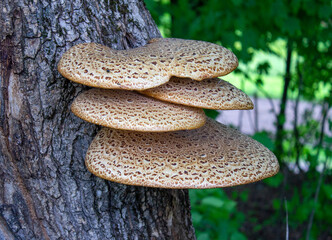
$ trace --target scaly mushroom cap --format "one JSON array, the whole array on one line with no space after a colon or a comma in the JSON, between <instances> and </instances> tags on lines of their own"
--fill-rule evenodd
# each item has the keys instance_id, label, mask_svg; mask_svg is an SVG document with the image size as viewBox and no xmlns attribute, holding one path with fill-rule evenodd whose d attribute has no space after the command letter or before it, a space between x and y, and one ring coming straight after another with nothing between
<instances>
[{"instance_id":1,"label":"scaly mushroom cap","mask_svg":"<svg viewBox=\"0 0 332 240\"><path fill-rule=\"evenodd\" d=\"M145 131L171 131L193 129L203 126L206 120L204 112L202 109L168 103L144 96L135 92L123 90L97 89L91 89L80 94L74 101L71 106L72 112L79 117L89 122L107 127L126 130Z\"/></svg>"},{"instance_id":2,"label":"scaly mushroom cap","mask_svg":"<svg viewBox=\"0 0 332 240\"><path fill-rule=\"evenodd\" d=\"M206 79L199 82L197 81L193 81L188 78L182 78L172 77L169 82L157 87L141 91L142 94L161 100L169 102L208 109L229 110L244 110L253 109L253 104L249 96L231 84L218 78Z\"/></svg>"},{"instance_id":3,"label":"scaly mushroom cap","mask_svg":"<svg viewBox=\"0 0 332 240\"><path fill-rule=\"evenodd\" d=\"M65 77L76 82L94 87L113 89L142 90L158 86L168 81L171 76L188 77L197 80L225 75L234 70L238 64L238 60L232 52L219 45L201 41L177 39L160 39L152 39L150 43L142 47L125 50L115 50L99 44L93 43L87 43L79 44L69 49L62 57L58 65L58 71Z\"/></svg>"},{"instance_id":4,"label":"scaly mushroom cap","mask_svg":"<svg viewBox=\"0 0 332 240\"><path fill-rule=\"evenodd\" d=\"M194 130L163 133L147 133L116 130L104 128L98 133L89 148L85 159L88 170L97 176L112 181L132 185L166 188L207 188L226 187L254 182L275 175L279 169L278 162L274 154L261 144L233 129L209 119L207 123L201 128Z\"/></svg>"}]
</instances>

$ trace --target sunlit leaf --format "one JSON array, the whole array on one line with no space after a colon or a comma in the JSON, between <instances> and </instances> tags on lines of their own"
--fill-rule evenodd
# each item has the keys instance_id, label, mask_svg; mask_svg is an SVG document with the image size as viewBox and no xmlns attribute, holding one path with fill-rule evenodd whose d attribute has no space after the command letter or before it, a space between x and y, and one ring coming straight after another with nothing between
<instances>
[{"instance_id":1,"label":"sunlit leaf","mask_svg":"<svg viewBox=\"0 0 332 240\"><path fill-rule=\"evenodd\" d=\"M203 205L207 205L218 208L224 205L224 201L221 199L215 197L209 196L211 197L206 197L202 200L201 204Z\"/></svg>"}]
</instances>

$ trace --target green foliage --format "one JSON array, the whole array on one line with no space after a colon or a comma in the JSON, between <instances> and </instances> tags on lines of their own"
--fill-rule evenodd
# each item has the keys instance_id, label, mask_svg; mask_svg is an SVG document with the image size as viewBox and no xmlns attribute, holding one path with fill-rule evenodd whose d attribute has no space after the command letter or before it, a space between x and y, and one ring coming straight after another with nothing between
<instances>
[{"instance_id":1,"label":"green foliage","mask_svg":"<svg viewBox=\"0 0 332 240\"><path fill-rule=\"evenodd\" d=\"M227 239L231 240L236 239L236 240L247 239L244 234L240 232L240 228L245 219L244 214L236 210L236 202L227 197L227 195L220 189L210 189L206 190L190 190L190 195L192 206L192 217L198 240L209 239Z\"/></svg>"},{"instance_id":2,"label":"green foliage","mask_svg":"<svg viewBox=\"0 0 332 240\"><path fill-rule=\"evenodd\" d=\"M164 36L204 40L221 44L230 49L237 55L241 63L237 73L246 76L248 70L245 66L252 62L256 55L261 51L274 55L281 59L286 57L286 43L283 47L276 43L290 41L296 55L303 80L303 98L312 99L324 97L316 94L327 89L324 93L328 94L332 91L331 82L331 42L332 36L331 25L332 9L330 0L311 1L295 0L291 1L283 0L272 0L260 1L256 0L244 1L223 1L215 0L203 1L197 0L193 1L185 0L172 1L168 0L158 1L146 0L147 5L160 28L168 30ZM258 67L249 71L260 74L268 74L276 67L270 68L269 62L263 61L257 63ZM169 17L167 22L163 21L166 13ZM291 62L294 70L295 61Z\"/></svg>"},{"instance_id":3,"label":"green foliage","mask_svg":"<svg viewBox=\"0 0 332 240\"><path fill-rule=\"evenodd\" d=\"M264 131L260 132L258 132L253 135L252 138L263 144L263 145L272 151L273 151L275 146L274 147L274 143L271 138L271 137L268 132Z\"/></svg>"},{"instance_id":4,"label":"green foliage","mask_svg":"<svg viewBox=\"0 0 332 240\"><path fill-rule=\"evenodd\" d=\"M273 188L277 188L280 187L284 179L284 176L280 172L274 176L263 180L264 182L264 183Z\"/></svg>"},{"instance_id":5,"label":"green foliage","mask_svg":"<svg viewBox=\"0 0 332 240\"><path fill-rule=\"evenodd\" d=\"M237 207L236 200L248 205L250 191L234 192L230 196L219 190L191 191L193 221L196 229L198 239L246 239L245 233L240 231L240 227L245 221L255 224L250 235L270 227L285 225L285 210L284 198L286 198L290 232L297 232L301 239L305 239L311 216L313 220L309 236L311 240L332 235L330 227L332 223L332 137L326 134L327 130L332 131L332 118L327 116L323 124L324 110L332 108L332 61L331 57L332 25L332 9L330 0L231 0L227 1L211 0L206 1L200 0L145 0L146 4L161 30L163 36L203 40L220 44L232 50L237 56L240 62L239 67L235 72L222 78L229 81L249 94L271 98L280 98L284 94L294 100L301 101L305 100L323 107L320 119L314 118L314 109L308 109L302 117L294 111L299 120L293 129L282 130L281 144L283 153L280 161L283 172L263 181L272 192L279 191L281 196L271 199L272 213L261 223L253 211L240 212ZM272 132L257 132L253 137L274 152L278 145ZM289 76L290 80L289 87L285 93L283 83L286 75L287 51L291 52L290 71ZM217 115L217 111L206 110L206 114L214 119ZM282 114L278 116L279 123L283 123L290 117ZM326 127L323 132L322 124Z\"/></svg>"},{"instance_id":6,"label":"green foliage","mask_svg":"<svg viewBox=\"0 0 332 240\"><path fill-rule=\"evenodd\" d=\"M219 114L219 112L215 110L205 109L204 110L205 114L209 117L213 119L216 119Z\"/></svg>"}]
</instances>

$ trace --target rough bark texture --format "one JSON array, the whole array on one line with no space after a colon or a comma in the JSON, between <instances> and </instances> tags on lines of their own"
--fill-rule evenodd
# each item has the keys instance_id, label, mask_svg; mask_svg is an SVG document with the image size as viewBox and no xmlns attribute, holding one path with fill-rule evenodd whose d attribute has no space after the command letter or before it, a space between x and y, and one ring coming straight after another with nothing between
<instances>
[{"instance_id":1,"label":"rough bark texture","mask_svg":"<svg viewBox=\"0 0 332 240\"><path fill-rule=\"evenodd\" d=\"M69 109L71 101L82 91L88 88L64 79L55 69L61 55L74 44L94 41L118 49L124 49L143 45L151 38L161 36L142 1L98 1L78 0L74 1L12 0L1 0L0 5L0 56L1 60L0 81L0 239L195 239L194 232L191 224L188 192L184 190L166 190L127 186L106 181L93 176L85 169L84 156L89 144L98 130L97 126L84 122L73 115Z\"/></svg>"}]
</instances>

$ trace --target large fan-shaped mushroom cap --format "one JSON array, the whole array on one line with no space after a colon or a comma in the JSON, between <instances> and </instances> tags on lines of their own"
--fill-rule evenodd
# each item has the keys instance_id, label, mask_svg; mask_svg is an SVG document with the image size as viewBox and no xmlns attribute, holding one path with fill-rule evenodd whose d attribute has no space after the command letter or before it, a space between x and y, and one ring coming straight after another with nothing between
<instances>
[{"instance_id":1,"label":"large fan-shaped mushroom cap","mask_svg":"<svg viewBox=\"0 0 332 240\"><path fill-rule=\"evenodd\" d=\"M274 154L261 144L233 129L225 126L208 118L207 123L201 128L194 130L163 133L148 133L118 130L103 128L97 135L90 146L86 156L86 167L94 174L105 179L125 184L153 187L168 188L211 188L231 186L253 182L275 175L279 169L278 162Z\"/></svg>"},{"instance_id":2,"label":"large fan-shaped mushroom cap","mask_svg":"<svg viewBox=\"0 0 332 240\"><path fill-rule=\"evenodd\" d=\"M244 110L253 109L253 104L249 96L228 82L217 78L207 79L200 81L193 81L188 78L182 78L172 77L169 82L157 87L141 91L142 94L161 100L179 104L209 109L224 110Z\"/></svg>"},{"instance_id":3,"label":"large fan-shaped mushroom cap","mask_svg":"<svg viewBox=\"0 0 332 240\"><path fill-rule=\"evenodd\" d=\"M75 115L89 122L107 127L119 129L141 131L154 131L158 132L165 131L171 131L193 129L203 126L206 120L204 112L202 109L179 105L161 101L148 97L142 95L136 92L123 90L99 89L94 88L82 93L76 98L72 104L71 109Z\"/></svg>"},{"instance_id":4,"label":"large fan-shaped mushroom cap","mask_svg":"<svg viewBox=\"0 0 332 240\"><path fill-rule=\"evenodd\" d=\"M234 54L230 51L221 46L211 43L200 41L177 39L160 39L152 39L150 43L142 47L126 50L115 50L99 44L93 43L87 43L79 44L69 49L62 57L58 65L59 72L65 77L76 82L94 87L115 89L142 90L158 86L168 81L171 76L188 77L197 80L225 75L234 70L238 66L238 61Z\"/></svg>"}]
</instances>

